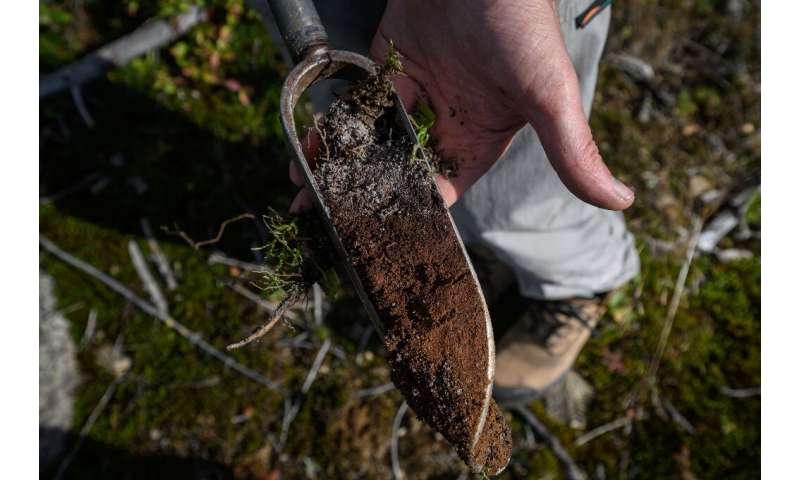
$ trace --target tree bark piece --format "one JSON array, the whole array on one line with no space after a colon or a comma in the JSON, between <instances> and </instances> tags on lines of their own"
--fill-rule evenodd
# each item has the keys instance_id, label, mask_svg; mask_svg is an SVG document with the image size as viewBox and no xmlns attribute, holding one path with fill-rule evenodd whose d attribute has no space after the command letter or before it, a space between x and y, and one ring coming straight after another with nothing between
<instances>
[{"instance_id":1,"label":"tree bark piece","mask_svg":"<svg viewBox=\"0 0 800 480\"><path fill-rule=\"evenodd\" d=\"M41 76L39 80L39 94L41 98L69 89L73 89L98 77L111 70L125 65L138 56L172 42L183 35L197 25L207 19L207 11L197 6L189 6L186 11L168 19L151 19L129 34L110 43L53 73Z\"/></svg>"}]
</instances>

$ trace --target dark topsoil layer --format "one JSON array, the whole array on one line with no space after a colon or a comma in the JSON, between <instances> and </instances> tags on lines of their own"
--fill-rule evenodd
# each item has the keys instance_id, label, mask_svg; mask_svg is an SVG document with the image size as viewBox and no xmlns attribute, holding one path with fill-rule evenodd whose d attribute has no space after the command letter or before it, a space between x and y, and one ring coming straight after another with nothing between
<instances>
[{"instance_id":1,"label":"dark topsoil layer","mask_svg":"<svg viewBox=\"0 0 800 480\"><path fill-rule=\"evenodd\" d=\"M396 124L389 82L383 72L354 88L351 99L337 99L329 109L320 130L323 139L314 173L334 224L368 295L382 320L393 381L417 415L443 434L472 469L494 473L504 468L511 454L511 434L500 411L492 399L481 438L472 449L472 439L480 420L487 381L488 351L483 307L475 284L447 215L446 209L424 161L412 160L412 144L401 125Z\"/></svg>"}]
</instances>

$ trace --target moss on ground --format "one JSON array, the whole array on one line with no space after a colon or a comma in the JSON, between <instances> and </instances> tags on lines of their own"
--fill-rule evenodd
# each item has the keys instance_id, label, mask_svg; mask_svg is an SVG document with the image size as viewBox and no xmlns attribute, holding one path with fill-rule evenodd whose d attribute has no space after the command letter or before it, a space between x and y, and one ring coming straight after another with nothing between
<instances>
[{"instance_id":1,"label":"moss on ground","mask_svg":"<svg viewBox=\"0 0 800 480\"><path fill-rule=\"evenodd\" d=\"M633 413L638 416L629 433L620 428L579 447L574 442L583 433L550 420L540 401L532 407L588 473L604 472L606 478L754 478L760 470L760 397L732 398L725 391L760 386L760 241L726 238L724 247L750 250L755 256L725 264L706 254L695 259L653 389L646 379L684 254L687 230L695 215L707 219L716 206L700 199L702 192L734 190L760 171L759 11L750 4L740 15L728 11L726 1L634 1L615 3L609 52L637 55L651 63L658 74L651 89L634 82L609 63L603 63L592 119L593 132L610 167L637 190L637 201L627 216L643 257L638 278L614 296L596 337L580 357L576 368L597 391L589 409L589 429ZM139 220L148 217L178 278L178 290L167 293L171 315L220 349L263 323L266 314L224 285L228 281L247 286L258 277L242 269L206 263L211 250L261 265L257 250L267 238L254 221L230 224L221 242L200 253L158 229L179 227L197 240L213 237L222 221L245 212L285 211L295 191L286 178L289 157L281 137L277 109L281 80L287 69L255 15L238 0L206 0L211 20L178 41L84 87L83 94L97 126L86 128L67 93L43 100L40 109L40 195L57 197L40 205L40 232L67 251L95 265L146 298L146 294L130 262L127 245L133 239L147 252ZM118 342L131 361L130 371L94 427L69 472L68 478L190 477L215 472L222 478L387 478L390 474L388 441L400 396L395 392L360 399L354 392L389 381L376 336L363 343L369 322L352 295L343 295L330 305L325 327L315 327L300 307L295 332L279 325L261 342L230 354L295 393L301 386L321 342L329 337L338 348L329 353L292 426L283 450L276 449L286 407L281 396L235 374L91 278L42 253L41 268L54 276L60 306L68 315L76 343L82 339L90 309L98 312L95 338L78 348L83 380L77 394L74 424L78 430L115 377L97 361L98 352ZM184 0L128 0L121 2L40 2L40 72L50 71L127 32L151 16L167 16L186 7ZM432 431L408 415L400 450L403 468L420 478L450 478L462 470L457 458ZM504 478L560 478L562 474L554 454L540 445L518 449ZM750 199L745 220L752 229L760 229L760 193ZM515 441L522 446L526 428L514 418ZM638 411L625 411L629 396L639 390ZM692 427L682 426L669 411L677 411ZM641 110L648 101L652 106L648 119Z\"/></svg>"}]
</instances>

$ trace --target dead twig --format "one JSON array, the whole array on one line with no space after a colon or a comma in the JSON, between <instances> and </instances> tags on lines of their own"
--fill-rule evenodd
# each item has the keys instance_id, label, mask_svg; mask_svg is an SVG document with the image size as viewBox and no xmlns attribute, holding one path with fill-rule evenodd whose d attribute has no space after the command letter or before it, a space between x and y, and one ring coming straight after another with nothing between
<instances>
[{"instance_id":1,"label":"dead twig","mask_svg":"<svg viewBox=\"0 0 800 480\"><path fill-rule=\"evenodd\" d=\"M364 398L369 397L378 396L388 392L395 388L393 382L388 383L384 384L373 387L362 389L356 390L356 396L360 398Z\"/></svg>"},{"instance_id":2,"label":"dead twig","mask_svg":"<svg viewBox=\"0 0 800 480\"><path fill-rule=\"evenodd\" d=\"M666 347L683 294L684 289L688 274L697 249L698 243L703 226L703 222L698 217L694 222L692 235L690 238L685 259L678 274L670 303L655 355L652 359L648 369L648 378L655 379L657 373Z\"/></svg>"},{"instance_id":3,"label":"dead twig","mask_svg":"<svg viewBox=\"0 0 800 480\"><path fill-rule=\"evenodd\" d=\"M758 387L740 389L736 389L725 386L720 388L720 392L724 395L733 398L741 399L748 398L761 395L761 390L760 386Z\"/></svg>"},{"instance_id":4,"label":"dead twig","mask_svg":"<svg viewBox=\"0 0 800 480\"><path fill-rule=\"evenodd\" d=\"M542 439L556 457L561 463L565 473L565 477L570 480L584 480L587 478L585 474L579 466L575 462L559 441L547 428L529 409L522 405L512 406L512 410L519 414L532 428L536 436Z\"/></svg>"},{"instance_id":5,"label":"dead twig","mask_svg":"<svg viewBox=\"0 0 800 480\"><path fill-rule=\"evenodd\" d=\"M168 304L155 279L151 273L147 265L143 255L137 244L134 240L130 240L128 244L129 254L135 269L151 299L152 303L155 305L159 312L164 315L168 315Z\"/></svg>"},{"instance_id":6,"label":"dead twig","mask_svg":"<svg viewBox=\"0 0 800 480\"><path fill-rule=\"evenodd\" d=\"M626 416L592 429L579 437L574 442L576 446L582 446L605 434L624 427L632 423L632 419Z\"/></svg>"},{"instance_id":7,"label":"dead twig","mask_svg":"<svg viewBox=\"0 0 800 480\"><path fill-rule=\"evenodd\" d=\"M314 283L312 286L313 310L315 325L322 325L323 319L323 310L322 289L318 283Z\"/></svg>"},{"instance_id":8,"label":"dead twig","mask_svg":"<svg viewBox=\"0 0 800 480\"><path fill-rule=\"evenodd\" d=\"M667 399L663 400L663 404L668 414L675 423L683 430L691 435L695 435L696 431L693 425L689 421L677 408L674 404Z\"/></svg>"},{"instance_id":9,"label":"dead twig","mask_svg":"<svg viewBox=\"0 0 800 480\"><path fill-rule=\"evenodd\" d=\"M72 461L80 449L86 437L90 432L98 419L105 409L112 398L118 386L127 378L126 374L115 379L107 388L85 422L73 447L61 463L57 472L54 478L57 480L63 478Z\"/></svg>"},{"instance_id":10,"label":"dead twig","mask_svg":"<svg viewBox=\"0 0 800 480\"><path fill-rule=\"evenodd\" d=\"M330 339L326 339L323 343L318 351L301 388L298 398L293 403L289 398L285 398L285 411L279 441L279 447L283 447L288 437L289 428L301 407L306 395L315 381L325 357L331 347L332 343Z\"/></svg>"},{"instance_id":11,"label":"dead twig","mask_svg":"<svg viewBox=\"0 0 800 480\"><path fill-rule=\"evenodd\" d=\"M272 270L265 265L260 265L228 257L218 252L214 252L209 257L207 261L209 265L214 265L219 264L237 268L246 271L256 273L268 273Z\"/></svg>"},{"instance_id":12,"label":"dead twig","mask_svg":"<svg viewBox=\"0 0 800 480\"><path fill-rule=\"evenodd\" d=\"M331 339L326 339L321 346L315 358L300 391L304 394L309 391L317 376L322 363L332 344Z\"/></svg>"},{"instance_id":13,"label":"dead twig","mask_svg":"<svg viewBox=\"0 0 800 480\"><path fill-rule=\"evenodd\" d=\"M251 290L239 283L234 281L223 280L223 283L229 288L243 297L254 303L260 308L266 311L267 313L272 314L280 304L278 303L269 302L259 296ZM288 317L289 312L285 312L284 317Z\"/></svg>"},{"instance_id":14,"label":"dead twig","mask_svg":"<svg viewBox=\"0 0 800 480\"><path fill-rule=\"evenodd\" d=\"M628 397L625 406L626 411L635 406L638 401L641 390L645 383L654 388L656 377L674 322L682 297L689 271L696 252L703 227L703 221L699 218L694 219L691 236L689 236L685 259L677 276L673 290L673 294L669 304L666 317L662 329L656 351L649 364L647 372L642 381L638 382Z\"/></svg>"},{"instance_id":15,"label":"dead twig","mask_svg":"<svg viewBox=\"0 0 800 480\"><path fill-rule=\"evenodd\" d=\"M89 343L93 337L96 329L96 323L98 315L96 309L91 309L88 316L85 330L81 340L80 345L83 346Z\"/></svg>"},{"instance_id":16,"label":"dead twig","mask_svg":"<svg viewBox=\"0 0 800 480\"><path fill-rule=\"evenodd\" d=\"M81 117L85 123L89 128L93 128L95 126L95 122L88 109L84 101L80 86L81 85L75 84L70 87L70 92L74 103Z\"/></svg>"},{"instance_id":17,"label":"dead twig","mask_svg":"<svg viewBox=\"0 0 800 480\"><path fill-rule=\"evenodd\" d=\"M39 242L41 247L59 259L93 277L123 297L142 311L159 320L198 348L220 361L227 367L260 384L272 390L283 392L282 388L276 383L268 379L259 373L241 364L231 357L223 353L208 343L197 333L189 329L138 296L122 284L91 265L65 252L44 236L40 236Z\"/></svg>"},{"instance_id":18,"label":"dead twig","mask_svg":"<svg viewBox=\"0 0 800 480\"><path fill-rule=\"evenodd\" d=\"M397 411L393 421L391 443L391 458L393 478L396 480L401 480L405 478L405 474L400 466L399 455L399 432L403 419L408 409L408 405L404 400Z\"/></svg>"},{"instance_id":19,"label":"dead twig","mask_svg":"<svg viewBox=\"0 0 800 480\"><path fill-rule=\"evenodd\" d=\"M94 79L114 68L124 66L134 58L175 40L197 25L207 19L207 12L202 8L192 5L186 11L168 19L151 19L129 34L114 41L51 74L39 76L39 97L43 98L68 89L72 90L74 99L77 87ZM80 112L81 105L76 101Z\"/></svg>"},{"instance_id":20,"label":"dead twig","mask_svg":"<svg viewBox=\"0 0 800 480\"><path fill-rule=\"evenodd\" d=\"M227 226L232 223L245 219L255 220L255 215L251 213L244 213L234 217L223 221L215 237L204 241L196 242L185 232L181 230L169 230L163 227L162 228L167 234L179 236L185 240L193 249L198 250L204 246L214 244L219 242Z\"/></svg>"},{"instance_id":21,"label":"dead twig","mask_svg":"<svg viewBox=\"0 0 800 480\"><path fill-rule=\"evenodd\" d=\"M153 259L157 266L159 272L166 282L167 288L169 291L173 291L177 289L177 282L167 259L160 247L158 242L155 238L149 221L146 217L140 220L143 232L147 240L148 246Z\"/></svg>"}]
</instances>

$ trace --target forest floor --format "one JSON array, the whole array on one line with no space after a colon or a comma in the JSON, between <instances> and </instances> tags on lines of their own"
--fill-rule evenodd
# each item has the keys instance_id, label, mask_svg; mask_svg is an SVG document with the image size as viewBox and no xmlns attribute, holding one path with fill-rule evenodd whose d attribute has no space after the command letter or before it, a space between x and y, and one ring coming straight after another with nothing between
<instances>
[{"instance_id":1,"label":"forest floor","mask_svg":"<svg viewBox=\"0 0 800 480\"><path fill-rule=\"evenodd\" d=\"M637 193L637 203L625 214L643 259L640 276L612 297L609 310L574 369L594 390L583 420L566 424L553 417L542 400L529 406L590 478L756 478L760 470L760 3L754 0L631 0L616 3L590 124L606 161ZM65 251L93 265L146 300L150 298L132 262L130 241L150 258L151 248L141 222L145 218L177 282L173 290L158 276L169 315L221 351L262 324L278 298L258 297L256 270L269 263L256 248L264 244L264 223L248 219L228 225L220 242L197 250L162 229L183 231L196 240L213 238L224 221L248 212L258 219L271 208L285 212L294 193L278 116L279 90L287 66L257 16L237 0L205 2L211 17L175 43L141 57L82 88L83 115L68 92L40 101L40 234ZM74 432L96 417L66 471L66 478L383 478L392 476L391 439L401 395L390 387L382 348L356 298L344 294L332 300L317 294L257 343L230 353L232 358L281 386L272 390L228 367L96 280L42 250L40 269L52 276L60 310L69 321L82 377L75 397ZM180 0L40 3L40 73L47 73L128 32L152 16L169 16L186 6ZM440 437L409 413L397 433L399 465L409 478L457 478L464 466ZM564 478L564 469L552 451L521 418L508 411L516 442L512 462L500 478ZM733 228L714 246L696 245L698 231L712 232L729 220ZM512 318L503 307L493 314L499 329Z\"/></svg>"}]
</instances>

